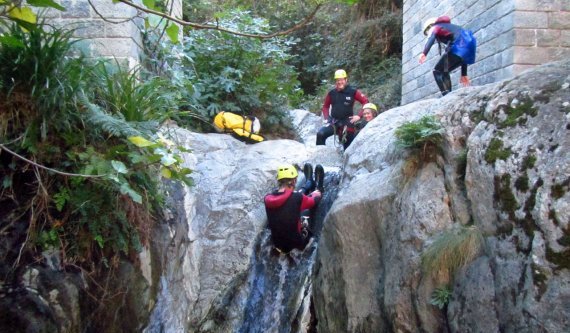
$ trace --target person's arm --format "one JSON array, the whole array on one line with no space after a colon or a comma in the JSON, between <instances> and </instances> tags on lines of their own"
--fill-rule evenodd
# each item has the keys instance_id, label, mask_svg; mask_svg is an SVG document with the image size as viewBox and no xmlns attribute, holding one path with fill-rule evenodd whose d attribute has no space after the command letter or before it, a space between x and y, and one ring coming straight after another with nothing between
<instances>
[{"instance_id":1,"label":"person's arm","mask_svg":"<svg viewBox=\"0 0 570 333\"><path fill-rule=\"evenodd\" d=\"M467 69L468 65L466 64L462 64L461 68L461 72L460 83L465 87L470 85L470 81L468 76L467 75Z\"/></svg>"},{"instance_id":2,"label":"person's arm","mask_svg":"<svg viewBox=\"0 0 570 333\"><path fill-rule=\"evenodd\" d=\"M300 211L313 208L320 200L321 195L319 191L315 191L308 195L303 195Z\"/></svg>"},{"instance_id":3,"label":"person's arm","mask_svg":"<svg viewBox=\"0 0 570 333\"><path fill-rule=\"evenodd\" d=\"M355 100L359 102L361 105L361 107L357 113L357 115L353 116L350 117L350 122L354 124L355 123L361 119L363 115L363 111L362 106L369 102L368 98L361 92L358 89L355 94Z\"/></svg>"},{"instance_id":4,"label":"person's arm","mask_svg":"<svg viewBox=\"0 0 570 333\"><path fill-rule=\"evenodd\" d=\"M324 117L325 121L328 120L329 116L329 111L331 103L331 98L329 93L327 93L327 94L324 101L322 109L322 113Z\"/></svg>"},{"instance_id":5,"label":"person's arm","mask_svg":"<svg viewBox=\"0 0 570 333\"><path fill-rule=\"evenodd\" d=\"M427 43L426 44L422 53L420 54L419 63L422 64L425 62L427 54L428 54L436 39L436 37L435 28L434 30L428 39Z\"/></svg>"}]
</instances>

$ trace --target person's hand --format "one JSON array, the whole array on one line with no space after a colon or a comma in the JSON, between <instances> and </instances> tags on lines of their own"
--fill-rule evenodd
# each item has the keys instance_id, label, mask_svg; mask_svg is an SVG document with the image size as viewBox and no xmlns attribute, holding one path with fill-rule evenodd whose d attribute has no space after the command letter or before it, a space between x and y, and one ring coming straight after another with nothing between
<instances>
[{"instance_id":1,"label":"person's hand","mask_svg":"<svg viewBox=\"0 0 570 333\"><path fill-rule=\"evenodd\" d=\"M421 53L419 59L419 63L422 64L426 61L426 55L423 53Z\"/></svg>"},{"instance_id":2,"label":"person's hand","mask_svg":"<svg viewBox=\"0 0 570 333\"><path fill-rule=\"evenodd\" d=\"M314 191L311 193L311 196L321 197L322 195L321 193L318 189Z\"/></svg>"},{"instance_id":3,"label":"person's hand","mask_svg":"<svg viewBox=\"0 0 570 333\"><path fill-rule=\"evenodd\" d=\"M355 123L361 119L361 117L357 115L349 117L350 121L350 123L354 124Z\"/></svg>"},{"instance_id":4,"label":"person's hand","mask_svg":"<svg viewBox=\"0 0 570 333\"><path fill-rule=\"evenodd\" d=\"M470 80L468 76L461 76L460 79L460 83L465 87L470 86Z\"/></svg>"}]
</instances>

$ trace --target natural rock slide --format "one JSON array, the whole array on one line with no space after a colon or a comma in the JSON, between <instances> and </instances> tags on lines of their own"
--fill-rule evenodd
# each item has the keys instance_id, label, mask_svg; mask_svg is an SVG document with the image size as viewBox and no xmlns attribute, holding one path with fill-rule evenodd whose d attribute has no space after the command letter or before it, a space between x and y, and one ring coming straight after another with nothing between
<instances>
[{"instance_id":1,"label":"natural rock slide","mask_svg":"<svg viewBox=\"0 0 570 333\"><path fill-rule=\"evenodd\" d=\"M168 250L162 257L164 287L157 303L169 311L156 307L147 331L156 331L157 323L168 332L415 332L561 332L569 330L569 204L570 62L547 65L504 82L460 90L442 98L422 101L386 111L367 126L344 154L332 146L314 147L314 134L321 120L303 111L293 111L292 118L306 144L282 139L248 146L223 135L190 133L173 127L170 132L194 152L188 155L188 165L195 170L195 188L173 188L174 207L169 225ZM328 171L338 173L338 194L324 220L319 240L292 261L266 255L269 248L262 197L274 187L274 168L280 163L322 163ZM484 245L477 258L453 274L427 274L421 267L421 255L440 234L460 226L474 226L483 234ZM445 129L443 146L432 160L422 161L395 145L394 131L405 122L417 120L425 115L435 115ZM448 284L451 295L443 311L429 302L435 288ZM301 276L294 266L309 273Z\"/></svg>"},{"instance_id":2,"label":"natural rock slide","mask_svg":"<svg viewBox=\"0 0 570 333\"><path fill-rule=\"evenodd\" d=\"M508 80L492 84L461 89L442 98L423 100L384 112L367 125L345 153L333 145L315 147L315 132L322 123L318 117L300 109L291 112L292 121L298 128L300 140L272 140L248 146L225 134L195 134L172 125L163 131L192 151L183 155L187 166L193 169L194 187L165 183L168 195L164 221L157 223L148 249L143 250L137 263L124 261L118 265L116 287L124 291L107 310L116 325L110 332L273 332L278 333L301 332L321 333L354 332L497 332L570 332L570 61L547 64ZM56 266L36 264L22 269L21 285L11 294L0 294L0 306L13 322L34 332L89 332L84 304L90 300L86 284L80 273L58 271ZM304 252L297 251L286 257L272 254L263 201L264 195L275 187L275 168L284 162L301 165L306 162L325 165L326 194L318 210L317 238ZM428 115L436 117L444 130L442 146L420 156L397 146L394 131L404 124ZM480 246L468 257L461 251L452 251L443 263L459 258L469 258L455 269L427 269L425 258L435 257L451 249L462 249L462 244L442 244L445 235L456 235L465 230L479 234Z\"/></svg>"}]
</instances>

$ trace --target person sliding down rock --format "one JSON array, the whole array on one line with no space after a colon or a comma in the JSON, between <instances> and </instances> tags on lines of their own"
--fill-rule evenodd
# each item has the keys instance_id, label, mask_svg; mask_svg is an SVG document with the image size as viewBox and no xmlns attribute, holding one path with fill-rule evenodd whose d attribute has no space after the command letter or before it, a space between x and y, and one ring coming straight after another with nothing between
<instances>
[{"instance_id":1,"label":"person sliding down rock","mask_svg":"<svg viewBox=\"0 0 570 333\"><path fill-rule=\"evenodd\" d=\"M305 164L304 171L306 181L298 192L294 190L297 183L298 172L293 165L285 165L279 166L277 173L278 189L266 195L264 199L265 206L268 219L268 226L271 232L271 238L275 247L282 253L287 253L294 249L303 250L309 242L312 235L311 229L312 215L321 198L324 178L324 171L321 165L317 165L315 169L315 174L317 181L313 180L313 167L309 164Z\"/></svg>"}]
</instances>

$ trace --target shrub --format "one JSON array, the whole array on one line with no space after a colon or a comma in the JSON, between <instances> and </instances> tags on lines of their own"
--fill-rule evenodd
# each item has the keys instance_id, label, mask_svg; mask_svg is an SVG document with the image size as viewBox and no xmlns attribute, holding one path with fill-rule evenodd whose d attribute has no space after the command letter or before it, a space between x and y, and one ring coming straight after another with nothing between
<instances>
[{"instance_id":1,"label":"shrub","mask_svg":"<svg viewBox=\"0 0 570 333\"><path fill-rule=\"evenodd\" d=\"M78 264L92 270L108 258L134 253L146 242L150 229L162 203L162 194L159 189L160 176L191 183L188 177L190 170L182 167L178 147L156 133L159 121L168 108L159 86L153 80L141 84L136 73L106 71L101 63L94 66L81 57L69 57L73 44L68 31L52 28L46 30L41 23L26 33L14 24L0 42L0 83L0 106L4 112L0 113L0 127L3 140L0 151L0 173L3 177L0 205L8 218L0 221L3 230L27 230L21 253L29 254L31 259L41 249L52 246L59 246L63 255L63 265ZM15 267L19 264L21 254L4 260Z\"/></svg>"},{"instance_id":2,"label":"shrub","mask_svg":"<svg viewBox=\"0 0 570 333\"><path fill-rule=\"evenodd\" d=\"M170 45L168 41L162 41L162 48L170 50L174 56L162 52L158 49L147 61L147 68L160 73L165 66L169 70L162 73L171 77L181 94L180 99L186 101L186 108L196 113L202 119L210 120L218 111L228 111L248 115L255 115L261 119L264 129L269 129L285 125L284 118L286 110L298 103L301 93L293 66L286 64L290 57L288 51L293 42L285 38L276 38L265 40L241 37L218 31L208 30L194 30L189 33L182 45ZM229 29L253 33L269 32L270 28L266 21L251 17L248 12L234 10L219 18L221 25ZM146 39L151 43L156 43L155 37L150 32ZM159 61L153 60L154 55L160 55Z\"/></svg>"},{"instance_id":3,"label":"shrub","mask_svg":"<svg viewBox=\"0 0 570 333\"><path fill-rule=\"evenodd\" d=\"M426 157L427 148L438 148L443 141L443 136L444 130L438 120L433 116L423 116L420 120L406 123L402 125L394 132L397 139L396 144L401 147L417 151L423 151L423 157Z\"/></svg>"}]
</instances>

